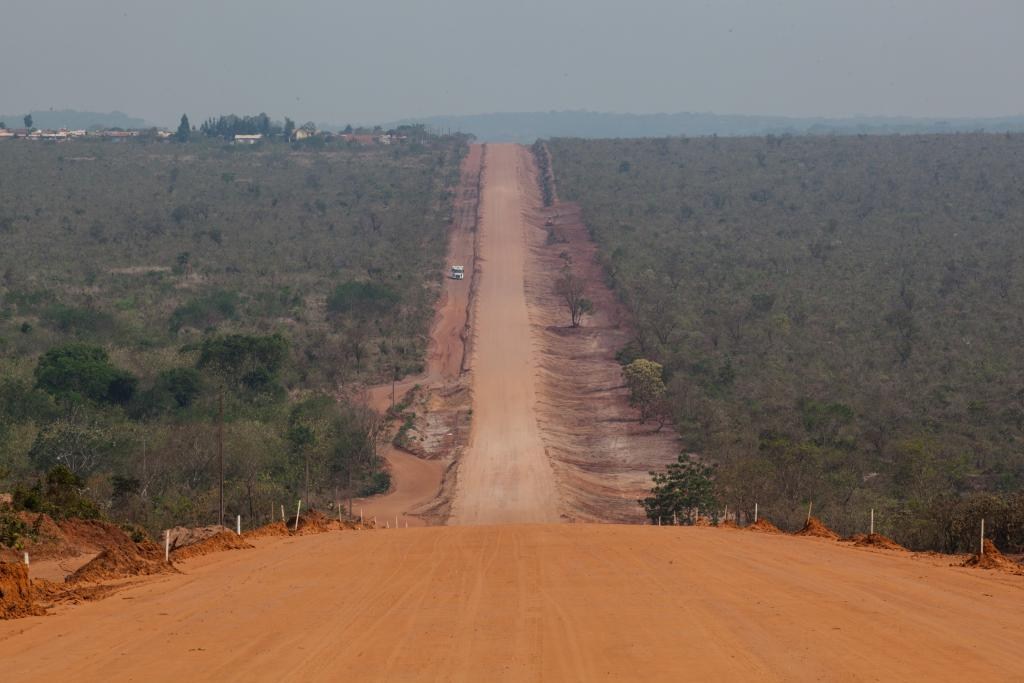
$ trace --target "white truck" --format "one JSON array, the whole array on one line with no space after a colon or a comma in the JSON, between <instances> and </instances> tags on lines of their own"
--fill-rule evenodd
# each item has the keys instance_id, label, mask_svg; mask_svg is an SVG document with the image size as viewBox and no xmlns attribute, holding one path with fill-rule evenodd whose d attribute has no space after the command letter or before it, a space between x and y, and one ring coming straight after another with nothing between
<instances>
[{"instance_id":1,"label":"white truck","mask_svg":"<svg viewBox=\"0 0 1024 683\"><path fill-rule=\"evenodd\" d=\"M452 265L450 277L455 280L463 280L465 275L464 270L464 266L460 265Z\"/></svg>"}]
</instances>

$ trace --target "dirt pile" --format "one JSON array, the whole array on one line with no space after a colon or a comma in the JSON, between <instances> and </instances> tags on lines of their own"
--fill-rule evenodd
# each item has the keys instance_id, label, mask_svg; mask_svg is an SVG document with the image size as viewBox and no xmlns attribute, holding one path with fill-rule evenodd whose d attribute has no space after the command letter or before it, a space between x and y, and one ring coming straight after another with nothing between
<instances>
[{"instance_id":1,"label":"dirt pile","mask_svg":"<svg viewBox=\"0 0 1024 683\"><path fill-rule=\"evenodd\" d=\"M188 527L180 526L172 528L167 531L170 548L172 553L176 550L199 543L228 530L226 527L219 525L208 525L210 526L192 528Z\"/></svg>"},{"instance_id":2,"label":"dirt pile","mask_svg":"<svg viewBox=\"0 0 1024 683\"><path fill-rule=\"evenodd\" d=\"M888 537L881 534L875 533L869 534L857 533L848 538L842 540L852 543L856 547L870 547L889 550L893 550L906 551L904 547Z\"/></svg>"},{"instance_id":3,"label":"dirt pile","mask_svg":"<svg viewBox=\"0 0 1024 683\"><path fill-rule=\"evenodd\" d=\"M730 519L719 522L718 526L721 528L735 529L739 528L738 524L733 520Z\"/></svg>"},{"instance_id":4,"label":"dirt pile","mask_svg":"<svg viewBox=\"0 0 1024 683\"><path fill-rule=\"evenodd\" d=\"M1024 565L1023 565L1008 558L1001 553L991 540L986 539L984 542L984 554L974 554L963 562L960 566L1003 571L1024 576Z\"/></svg>"},{"instance_id":5,"label":"dirt pile","mask_svg":"<svg viewBox=\"0 0 1024 683\"><path fill-rule=\"evenodd\" d=\"M747 530L764 533L779 534L784 533L769 521L761 517L760 519L744 528Z\"/></svg>"},{"instance_id":6,"label":"dirt pile","mask_svg":"<svg viewBox=\"0 0 1024 683\"><path fill-rule=\"evenodd\" d=\"M0 566L0 619L10 619L27 616L40 615L44 613L42 608L34 604L32 590L28 577L28 569L23 563L3 562Z\"/></svg>"},{"instance_id":7,"label":"dirt pile","mask_svg":"<svg viewBox=\"0 0 1024 683\"><path fill-rule=\"evenodd\" d=\"M282 521L276 521L254 529L243 532L243 537L259 537L286 536L290 534L289 530Z\"/></svg>"},{"instance_id":8,"label":"dirt pile","mask_svg":"<svg viewBox=\"0 0 1024 683\"><path fill-rule=\"evenodd\" d=\"M810 517L803 528L794 535L824 538L834 540L838 540L840 536L822 523L821 520L815 517Z\"/></svg>"},{"instance_id":9,"label":"dirt pile","mask_svg":"<svg viewBox=\"0 0 1024 683\"><path fill-rule=\"evenodd\" d=\"M171 560L182 560L227 550L246 549L254 547L236 533L220 527L219 531L187 545L179 547L171 552Z\"/></svg>"},{"instance_id":10,"label":"dirt pile","mask_svg":"<svg viewBox=\"0 0 1024 683\"><path fill-rule=\"evenodd\" d=\"M66 578L66 583L96 582L134 576L159 574L176 572L173 566L165 561L163 548L148 540L136 544L125 536L123 542L105 548L98 556Z\"/></svg>"}]
</instances>

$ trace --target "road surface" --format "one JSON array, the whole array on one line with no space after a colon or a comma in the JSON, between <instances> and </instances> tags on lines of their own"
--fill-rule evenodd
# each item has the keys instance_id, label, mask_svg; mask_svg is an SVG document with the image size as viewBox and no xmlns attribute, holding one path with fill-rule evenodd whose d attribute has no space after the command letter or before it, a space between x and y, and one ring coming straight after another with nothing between
<instances>
[{"instance_id":1,"label":"road surface","mask_svg":"<svg viewBox=\"0 0 1024 683\"><path fill-rule=\"evenodd\" d=\"M260 540L257 549L223 552L184 563L184 574L152 579L99 602L59 608L57 615L0 622L0 669L4 681L112 680L449 681L745 680L768 681L851 681L1020 680L1024 675L1024 579L990 572L949 567L949 559L911 558L909 554L856 549L823 540L701 528L561 524L445 527L329 533L317 536Z\"/></svg>"},{"instance_id":2,"label":"road surface","mask_svg":"<svg viewBox=\"0 0 1024 683\"><path fill-rule=\"evenodd\" d=\"M519 145L493 144L488 145L482 197L480 276L477 298L472 363L472 422L468 448L459 464L449 524L480 524L559 521L554 474L542 443L535 413L534 365L531 348L533 342L524 289L524 265L527 254L523 198L524 166L531 163L527 150Z\"/></svg>"}]
</instances>

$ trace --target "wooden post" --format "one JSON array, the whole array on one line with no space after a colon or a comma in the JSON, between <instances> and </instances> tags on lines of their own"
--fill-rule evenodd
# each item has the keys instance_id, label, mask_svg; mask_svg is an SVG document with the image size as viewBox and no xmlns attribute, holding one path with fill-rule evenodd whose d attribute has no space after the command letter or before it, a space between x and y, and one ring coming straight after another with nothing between
<instances>
[{"instance_id":1,"label":"wooden post","mask_svg":"<svg viewBox=\"0 0 1024 683\"><path fill-rule=\"evenodd\" d=\"M754 520L755 524L758 520L758 503L755 503Z\"/></svg>"},{"instance_id":2,"label":"wooden post","mask_svg":"<svg viewBox=\"0 0 1024 683\"><path fill-rule=\"evenodd\" d=\"M870 516L871 514L870 523L870 534L868 535L874 535L874 511L872 507L871 511Z\"/></svg>"},{"instance_id":3,"label":"wooden post","mask_svg":"<svg viewBox=\"0 0 1024 683\"><path fill-rule=\"evenodd\" d=\"M236 525L236 533L239 537L241 534L241 516L239 515L237 516Z\"/></svg>"},{"instance_id":4,"label":"wooden post","mask_svg":"<svg viewBox=\"0 0 1024 683\"><path fill-rule=\"evenodd\" d=\"M365 522L364 521L363 509L361 506L359 513L360 522L361 524Z\"/></svg>"},{"instance_id":5,"label":"wooden post","mask_svg":"<svg viewBox=\"0 0 1024 683\"><path fill-rule=\"evenodd\" d=\"M984 554L984 518L982 518L981 523L981 534L979 552L979 556Z\"/></svg>"},{"instance_id":6,"label":"wooden post","mask_svg":"<svg viewBox=\"0 0 1024 683\"><path fill-rule=\"evenodd\" d=\"M342 517L342 508L340 507L340 503L336 505L338 505L338 509L339 523L343 522Z\"/></svg>"},{"instance_id":7,"label":"wooden post","mask_svg":"<svg viewBox=\"0 0 1024 683\"><path fill-rule=\"evenodd\" d=\"M673 526L677 525L677 516L675 512L673 512Z\"/></svg>"},{"instance_id":8,"label":"wooden post","mask_svg":"<svg viewBox=\"0 0 1024 683\"><path fill-rule=\"evenodd\" d=\"M169 562L169 529L165 531L165 562Z\"/></svg>"},{"instance_id":9,"label":"wooden post","mask_svg":"<svg viewBox=\"0 0 1024 683\"><path fill-rule=\"evenodd\" d=\"M812 500L809 504L807 518L808 525L811 519L812 512L813 502Z\"/></svg>"},{"instance_id":10,"label":"wooden post","mask_svg":"<svg viewBox=\"0 0 1024 683\"><path fill-rule=\"evenodd\" d=\"M294 526L294 531L297 532L298 527L301 508L301 498L298 502L296 518Z\"/></svg>"},{"instance_id":11,"label":"wooden post","mask_svg":"<svg viewBox=\"0 0 1024 683\"><path fill-rule=\"evenodd\" d=\"M26 567L30 566L30 561L29 554L26 550L24 553L24 563Z\"/></svg>"}]
</instances>

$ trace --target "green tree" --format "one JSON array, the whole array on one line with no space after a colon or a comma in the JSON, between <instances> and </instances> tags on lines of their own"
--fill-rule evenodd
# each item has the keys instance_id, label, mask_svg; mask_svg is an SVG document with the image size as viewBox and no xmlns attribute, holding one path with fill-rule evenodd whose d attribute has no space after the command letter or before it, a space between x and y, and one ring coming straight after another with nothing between
<instances>
[{"instance_id":1,"label":"green tree","mask_svg":"<svg viewBox=\"0 0 1024 683\"><path fill-rule=\"evenodd\" d=\"M630 393L629 400L630 405L639 409L641 424L654 415L666 392L666 388L662 378L663 368L661 364L643 358L639 358L626 365L623 369L623 376Z\"/></svg>"},{"instance_id":2,"label":"green tree","mask_svg":"<svg viewBox=\"0 0 1024 683\"><path fill-rule=\"evenodd\" d=\"M31 114L26 114L23 118L24 125L26 129L33 130L33 118Z\"/></svg>"},{"instance_id":3,"label":"green tree","mask_svg":"<svg viewBox=\"0 0 1024 683\"><path fill-rule=\"evenodd\" d=\"M714 471L712 467L693 459L685 453L678 455L677 462L667 465L664 472L650 472L654 486L650 496L637 502L643 507L648 518L653 522L677 519L688 524L696 523L698 516L711 514L717 507L715 486L713 478Z\"/></svg>"},{"instance_id":4,"label":"green tree","mask_svg":"<svg viewBox=\"0 0 1024 683\"><path fill-rule=\"evenodd\" d=\"M56 397L74 401L85 399L100 403L127 404L135 393L138 381L132 374L111 364L105 350L99 347L80 343L72 343L49 349L40 359L35 370L36 383L39 388Z\"/></svg>"},{"instance_id":5,"label":"green tree","mask_svg":"<svg viewBox=\"0 0 1024 683\"><path fill-rule=\"evenodd\" d=\"M286 139L290 140L294 133L295 129L295 122L291 119L285 116L283 130L283 135Z\"/></svg>"},{"instance_id":6,"label":"green tree","mask_svg":"<svg viewBox=\"0 0 1024 683\"><path fill-rule=\"evenodd\" d=\"M175 137L178 142L184 143L189 141L191 133L191 127L187 115L183 114L180 121Z\"/></svg>"}]
</instances>

